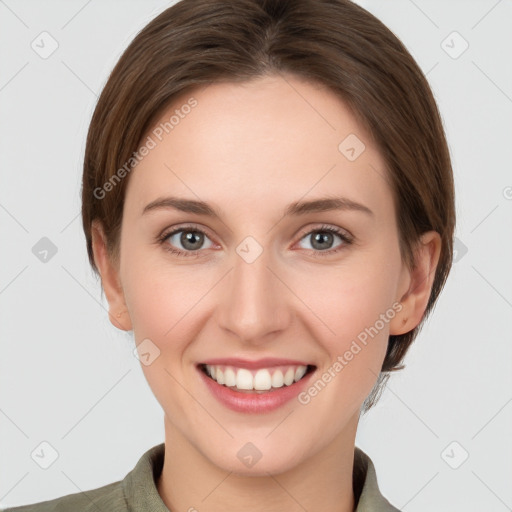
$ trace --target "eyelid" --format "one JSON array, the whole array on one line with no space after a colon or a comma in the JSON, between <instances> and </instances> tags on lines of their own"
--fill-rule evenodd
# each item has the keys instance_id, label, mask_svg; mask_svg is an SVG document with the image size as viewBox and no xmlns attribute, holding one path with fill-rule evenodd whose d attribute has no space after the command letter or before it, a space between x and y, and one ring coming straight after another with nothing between
<instances>
[{"instance_id":1,"label":"eyelid","mask_svg":"<svg viewBox=\"0 0 512 512\"><path fill-rule=\"evenodd\" d=\"M321 223L321 225L305 227L299 233L297 243L301 242L305 237L317 232L329 232L339 237L343 242L339 248L322 251L312 249L308 250L313 252L314 256L322 257L332 255L340 251L344 248L355 243L355 237L347 230L338 226ZM203 234L209 238L213 244L220 245L215 242L215 238L210 235L208 228L199 225L194 223L187 223L182 225L179 224L170 228L165 228L157 238L157 242L164 245L169 237L174 235L182 231L196 231ZM185 257L195 256L199 256L205 249L198 249L194 251L187 251L175 248L167 243L166 251Z\"/></svg>"},{"instance_id":2,"label":"eyelid","mask_svg":"<svg viewBox=\"0 0 512 512\"><path fill-rule=\"evenodd\" d=\"M193 223L186 223L182 225L179 224L165 229L157 236L156 241L160 243L165 243L168 238L182 231L195 231L203 234L211 240L214 245L221 245L215 242L215 237L211 235L209 229L203 226ZM194 254L203 251L203 249L199 249L195 251L185 251L188 253Z\"/></svg>"},{"instance_id":3,"label":"eyelid","mask_svg":"<svg viewBox=\"0 0 512 512\"><path fill-rule=\"evenodd\" d=\"M313 227L310 226L303 229L299 232L299 241L303 239L307 235L311 234L312 232L331 231L339 236L343 236L348 239L352 242L355 237L347 230L338 226L333 225L325 223L320 223L320 225Z\"/></svg>"},{"instance_id":4,"label":"eyelid","mask_svg":"<svg viewBox=\"0 0 512 512\"><path fill-rule=\"evenodd\" d=\"M211 236L209 229L201 225L193 223L186 223L184 224L179 224L174 226L168 227L161 231L157 238L166 238L172 234L184 230L195 231L202 232L210 238L216 238Z\"/></svg>"}]
</instances>

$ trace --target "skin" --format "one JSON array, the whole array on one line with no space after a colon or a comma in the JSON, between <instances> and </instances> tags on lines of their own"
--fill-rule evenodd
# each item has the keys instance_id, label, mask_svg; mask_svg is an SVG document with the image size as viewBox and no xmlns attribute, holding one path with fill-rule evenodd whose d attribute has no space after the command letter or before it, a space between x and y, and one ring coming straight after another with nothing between
<instances>
[{"instance_id":1,"label":"skin","mask_svg":"<svg viewBox=\"0 0 512 512\"><path fill-rule=\"evenodd\" d=\"M192 95L199 104L139 163L128 179L120 241L120 263L114 263L107 253L101 223L93 223L93 247L114 326L134 333L136 344L149 337L161 353L149 366L140 365L152 390L164 411L166 460L157 486L164 503L173 511L201 510L224 511L228 502L232 510L263 511L353 511L355 506L352 484L355 439L361 405L374 386L385 355L389 335L407 333L421 321L430 293L441 245L437 232L424 233L417 250L415 271L410 271L400 257L395 210L383 158L342 101L322 86L288 75L274 75L241 84L217 83L182 96L160 119L165 120ZM398 300L403 308L306 406L294 399L272 413L244 414L227 409L208 392L194 365L212 357L240 357L251 360L267 357L295 358L317 366L315 380L343 354L361 331L370 326ZM352 209L283 217L284 207L294 201L315 199L328 195L341 195L371 208L373 216ZM141 215L145 205L168 194L208 202L222 212L221 220L165 208ZM197 257L176 256L164 250L165 244L187 251L180 242L180 232L160 245L155 240L164 230L190 223L207 232ZM348 246L336 235L322 246L324 251L342 250L324 257L312 237L323 224L349 232L355 241ZM352 132L367 146L354 162L349 161L337 147ZM247 236L252 236L264 251L249 265L235 250ZM263 454L254 467L245 467L236 454L249 441Z\"/></svg>"}]
</instances>

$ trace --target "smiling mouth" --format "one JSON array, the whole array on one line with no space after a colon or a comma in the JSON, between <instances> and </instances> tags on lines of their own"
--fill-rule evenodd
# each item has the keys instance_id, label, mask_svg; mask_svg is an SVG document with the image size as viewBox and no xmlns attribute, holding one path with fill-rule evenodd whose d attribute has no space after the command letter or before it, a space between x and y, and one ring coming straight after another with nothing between
<instances>
[{"instance_id":1,"label":"smiling mouth","mask_svg":"<svg viewBox=\"0 0 512 512\"><path fill-rule=\"evenodd\" d=\"M267 368L254 369L238 368L234 366L222 365L213 365L199 364L198 367L205 375L219 384L235 391L247 393L264 393L277 390L284 387L288 387L298 382L311 373L317 368L313 365L289 365L275 366Z\"/></svg>"}]
</instances>

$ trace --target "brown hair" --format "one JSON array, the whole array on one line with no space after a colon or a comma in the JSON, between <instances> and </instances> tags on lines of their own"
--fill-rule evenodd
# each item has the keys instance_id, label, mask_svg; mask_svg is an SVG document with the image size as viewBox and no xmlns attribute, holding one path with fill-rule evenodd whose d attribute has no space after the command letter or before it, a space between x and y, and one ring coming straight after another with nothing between
<instances>
[{"instance_id":1,"label":"brown hair","mask_svg":"<svg viewBox=\"0 0 512 512\"><path fill-rule=\"evenodd\" d=\"M130 162L143 137L176 97L198 86L220 81L242 82L273 73L288 73L325 85L342 99L377 146L387 166L389 182L393 191L402 258L410 268L414 267L414 247L422 233L433 229L440 234L442 242L440 257L426 311L419 325L407 334L390 336L382 371L374 389L363 405L366 412L375 402L390 372L402 369L401 362L444 286L451 267L453 237L455 225L454 186L449 152L441 120L433 94L423 73L405 47L383 23L364 9L348 0L182 0L164 11L140 31L116 64L100 96L91 121L86 143L82 189L82 219L91 267L97 272L92 250L91 223L97 218L102 224L106 235L109 254L118 263L119 239L125 190L129 177L126 163Z\"/></svg>"}]
</instances>

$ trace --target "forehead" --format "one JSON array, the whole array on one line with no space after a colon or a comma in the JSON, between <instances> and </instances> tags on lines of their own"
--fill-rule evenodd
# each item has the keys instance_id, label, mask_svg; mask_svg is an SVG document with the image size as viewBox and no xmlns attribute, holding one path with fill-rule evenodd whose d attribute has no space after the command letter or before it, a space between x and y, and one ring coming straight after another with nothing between
<instances>
[{"instance_id":1,"label":"forehead","mask_svg":"<svg viewBox=\"0 0 512 512\"><path fill-rule=\"evenodd\" d=\"M152 147L131 173L126 200L134 201L141 210L147 203L167 193L206 201L221 205L227 203L241 207L289 203L302 197L340 193L362 202L389 199L391 194L386 179L385 164L378 151L343 101L322 85L287 75L265 77L242 83L224 82L211 84L181 95L146 134L142 142Z\"/></svg>"}]
</instances>

